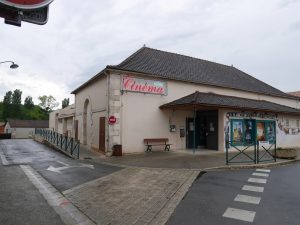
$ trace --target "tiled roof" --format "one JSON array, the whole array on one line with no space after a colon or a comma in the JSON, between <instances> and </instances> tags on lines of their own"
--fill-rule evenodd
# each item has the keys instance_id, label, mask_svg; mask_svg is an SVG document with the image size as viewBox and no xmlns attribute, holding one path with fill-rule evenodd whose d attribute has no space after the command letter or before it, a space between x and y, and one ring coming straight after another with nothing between
<instances>
[{"instance_id":1,"label":"tiled roof","mask_svg":"<svg viewBox=\"0 0 300 225\"><path fill-rule=\"evenodd\" d=\"M287 94L295 96L300 98L300 91L295 91L297 92L288 92Z\"/></svg>"},{"instance_id":2,"label":"tiled roof","mask_svg":"<svg viewBox=\"0 0 300 225\"><path fill-rule=\"evenodd\" d=\"M49 121L47 120L24 120L8 119L7 121L12 129L13 128L49 128Z\"/></svg>"},{"instance_id":3,"label":"tiled roof","mask_svg":"<svg viewBox=\"0 0 300 225\"><path fill-rule=\"evenodd\" d=\"M236 97L230 96L220 95L212 93L206 93L196 92L192 94L184 97L163 105L159 107L162 109L170 108L170 109L174 108L199 106L203 106L229 108L233 108L249 110L254 110L268 112L296 114L300 115L300 109L297 109L282 105L267 101L261 100L256 100Z\"/></svg>"},{"instance_id":4,"label":"tiled roof","mask_svg":"<svg viewBox=\"0 0 300 225\"><path fill-rule=\"evenodd\" d=\"M285 97L286 98L295 98L249 75L234 67L221 64L200 59L154 49L143 47L118 65L114 66L108 66L107 68L125 71L143 73L149 76L153 76L161 78L191 82L200 84L204 84L235 89L269 95Z\"/></svg>"},{"instance_id":5,"label":"tiled roof","mask_svg":"<svg viewBox=\"0 0 300 225\"><path fill-rule=\"evenodd\" d=\"M62 109L57 110L58 114L59 114L58 117L59 118L65 118L74 117L75 115L75 104L71 104L73 105L70 105Z\"/></svg>"}]
</instances>

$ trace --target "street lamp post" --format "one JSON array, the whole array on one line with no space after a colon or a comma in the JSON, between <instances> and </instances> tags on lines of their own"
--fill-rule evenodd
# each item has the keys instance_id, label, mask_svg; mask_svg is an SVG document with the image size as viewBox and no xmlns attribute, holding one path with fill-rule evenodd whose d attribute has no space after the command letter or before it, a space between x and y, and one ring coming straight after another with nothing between
<instances>
[{"instance_id":1,"label":"street lamp post","mask_svg":"<svg viewBox=\"0 0 300 225\"><path fill-rule=\"evenodd\" d=\"M11 69L15 69L19 67L17 64L12 61L2 61L4 62L0 62L0 64L5 63L11 63L10 67Z\"/></svg>"}]
</instances>

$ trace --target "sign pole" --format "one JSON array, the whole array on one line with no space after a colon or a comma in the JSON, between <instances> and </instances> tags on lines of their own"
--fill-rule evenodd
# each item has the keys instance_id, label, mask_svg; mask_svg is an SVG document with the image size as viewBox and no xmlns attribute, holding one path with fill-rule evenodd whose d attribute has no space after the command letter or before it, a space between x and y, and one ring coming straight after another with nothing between
<instances>
[{"instance_id":1,"label":"sign pole","mask_svg":"<svg viewBox=\"0 0 300 225\"><path fill-rule=\"evenodd\" d=\"M195 139L196 137L196 110L194 105L194 111L193 124L194 128L193 135L193 154L195 154L196 146L195 147L196 143Z\"/></svg>"}]
</instances>

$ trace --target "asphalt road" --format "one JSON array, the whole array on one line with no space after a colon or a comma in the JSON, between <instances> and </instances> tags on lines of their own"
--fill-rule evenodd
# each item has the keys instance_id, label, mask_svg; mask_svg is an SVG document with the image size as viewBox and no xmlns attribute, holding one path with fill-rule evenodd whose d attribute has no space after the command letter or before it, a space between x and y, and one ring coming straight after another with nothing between
<instances>
[{"instance_id":1,"label":"asphalt road","mask_svg":"<svg viewBox=\"0 0 300 225\"><path fill-rule=\"evenodd\" d=\"M61 192L76 186L87 182L107 175L121 169L117 167L91 163L87 160L83 161L74 160L41 144L29 139L19 140L16 139L12 140L0 140L0 224L11 225L59 225L64 224L60 217L48 203L43 196L32 183L25 174L20 165L29 165L57 189Z\"/></svg>"},{"instance_id":2,"label":"asphalt road","mask_svg":"<svg viewBox=\"0 0 300 225\"><path fill-rule=\"evenodd\" d=\"M76 186L87 182L107 175L120 169L117 167L100 164L91 163L91 162L87 160L83 161L75 160L30 139L12 139L10 140L0 140L0 156L2 155L0 162L9 165L29 165L35 169L38 172L56 188L61 192Z\"/></svg>"},{"instance_id":3,"label":"asphalt road","mask_svg":"<svg viewBox=\"0 0 300 225\"><path fill-rule=\"evenodd\" d=\"M255 169L234 171L208 172L195 181L188 193L176 209L168 222L169 225L240 225L248 224L263 225L281 225L285 224L292 225L300 225L300 164L294 164L283 167L273 168L268 172L256 171ZM248 178L255 178L257 183L249 182ZM249 186L252 186L251 191L249 190ZM245 190L245 185L248 186Z\"/></svg>"},{"instance_id":4,"label":"asphalt road","mask_svg":"<svg viewBox=\"0 0 300 225\"><path fill-rule=\"evenodd\" d=\"M53 209L53 208L49 206L47 202L44 198L29 180L19 166L0 166L0 224L7 225L38 225L42 224L45 225L59 225L64 224L61 219Z\"/></svg>"}]
</instances>

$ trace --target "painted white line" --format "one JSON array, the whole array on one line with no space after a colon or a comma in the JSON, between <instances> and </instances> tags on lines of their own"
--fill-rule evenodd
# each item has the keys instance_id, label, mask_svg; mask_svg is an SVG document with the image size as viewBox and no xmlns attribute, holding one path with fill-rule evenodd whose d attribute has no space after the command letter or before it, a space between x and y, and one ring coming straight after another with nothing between
<instances>
[{"instance_id":1,"label":"painted white line","mask_svg":"<svg viewBox=\"0 0 300 225\"><path fill-rule=\"evenodd\" d=\"M238 194L234 200L235 201L241 202L245 203L256 204L258 205L260 202L261 198L259 197L257 197L245 195Z\"/></svg>"},{"instance_id":2,"label":"painted white line","mask_svg":"<svg viewBox=\"0 0 300 225\"><path fill-rule=\"evenodd\" d=\"M47 201L49 205L53 207L53 208L60 216L66 225L96 225L91 220L80 211L66 198L59 192L48 182L31 167L27 165L20 165L21 168L29 179L44 197Z\"/></svg>"},{"instance_id":3,"label":"painted white line","mask_svg":"<svg viewBox=\"0 0 300 225\"><path fill-rule=\"evenodd\" d=\"M242 189L244 191L260 192L262 193L264 191L264 187L253 186L249 185L244 185Z\"/></svg>"},{"instance_id":4,"label":"painted white line","mask_svg":"<svg viewBox=\"0 0 300 225\"><path fill-rule=\"evenodd\" d=\"M265 172L270 173L272 171L269 169L256 169L257 172Z\"/></svg>"},{"instance_id":5,"label":"painted white line","mask_svg":"<svg viewBox=\"0 0 300 225\"><path fill-rule=\"evenodd\" d=\"M223 217L227 217L228 218L240 220L249 222L253 222L256 212L244 210L232 208L227 208L227 209L223 215Z\"/></svg>"},{"instance_id":6,"label":"painted white line","mask_svg":"<svg viewBox=\"0 0 300 225\"><path fill-rule=\"evenodd\" d=\"M249 177L248 182L255 183L266 184L267 183L267 179L255 178L250 178Z\"/></svg>"},{"instance_id":7,"label":"painted white line","mask_svg":"<svg viewBox=\"0 0 300 225\"><path fill-rule=\"evenodd\" d=\"M265 173L252 173L253 176L265 177L269 177L269 174Z\"/></svg>"},{"instance_id":8,"label":"painted white line","mask_svg":"<svg viewBox=\"0 0 300 225\"><path fill-rule=\"evenodd\" d=\"M9 163L6 159L5 155L3 154L1 148L0 150L0 156L2 163L2 165L9 165Z\"/></svg>"}]
</instances>

